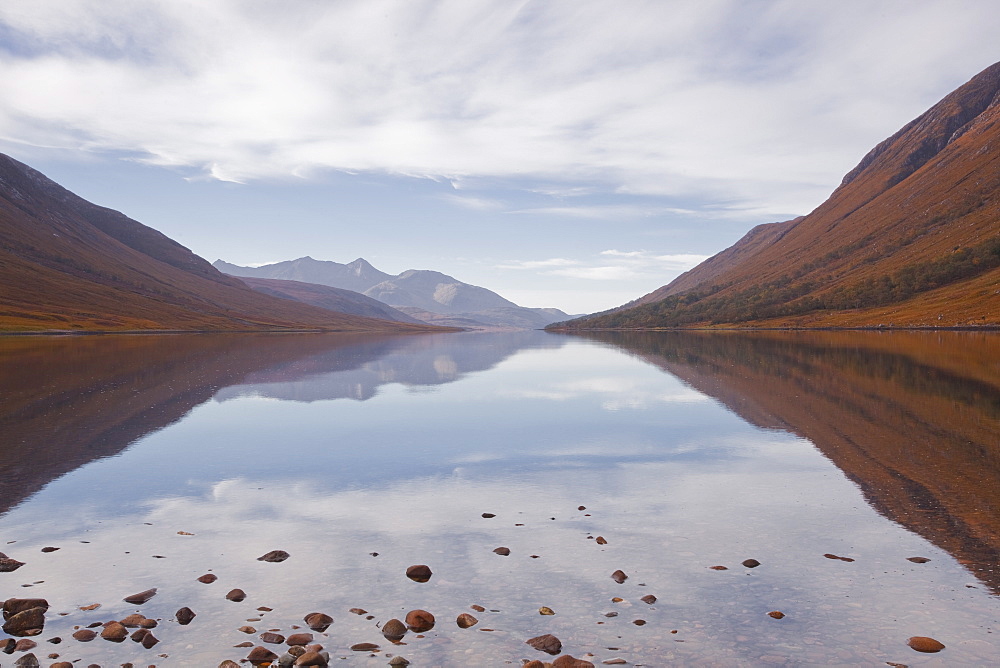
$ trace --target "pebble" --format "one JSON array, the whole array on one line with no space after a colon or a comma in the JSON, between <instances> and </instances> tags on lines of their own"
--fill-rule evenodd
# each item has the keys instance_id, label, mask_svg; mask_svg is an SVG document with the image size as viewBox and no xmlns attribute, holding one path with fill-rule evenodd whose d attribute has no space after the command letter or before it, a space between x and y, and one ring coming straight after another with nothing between
<instances>
[{"instance_id":1,"label":"pebble","mask_svg":"<svg viewBox=\"0 0 1000 668\"><path fill-rule=\"evenodd\" d=\"M313 640L315 636L311 633L296 633L288 636L286 643L290 646L304 646L310 644Z\"/></svg>"},{"instance_id":2,"label":"pebble","mask_svg":"<svg viewBox=\"0 0 1000 668\"><path fill-rule=\"evenodd\" d=\"M285 636L281 635L281 634L268 631L261 634L260 638L262 642L270 644L282 644L285 640Z\"/></svg>"},{"instance_id":3,"label":"pebble","mask_svg":"<svg viewBox=\"0 0 1000 668\"><path fill-rule=\"evenodd\" d=\"M472 609L476 611L481 613L486 611L486 608L482 606L477 604L470 605L470 609Z\"/></svg>"},{"instance_id":4,"label":"pebble","mask_svg":"<svg viewBox=\"0 0 1000 668\"><path fill-rule=\"evenodd\" d=\"M189 607L184 607L175 612L175 617L180 625L188 625L193 620L196 615Z\"/></svg>"},{"instance_id":5,"label":"pebble","mask_svg":"<svg viewBox=\"0 0 1000 668\"><path fill-rule=\"evenodd\" d=\"M407 630L405 625L399 620L394 618L387 621L382 627L382 633L384 637L393 642L400 640L405 635Z\"/></svg>"},{"instance_id":6,"label":"pebble","mask_svg":"<svg viewBox=\"0 0 1000 668\"><path fill-rule=\"evenodd\" d=\"M544 635L528 639L525 643L537 650L553 655L559 654L562 648L561 641L555 636L551 634Z\"/></svg>"},{"instance_id":7,"label":"pebble","mask_svg":"<svg viewBox=\"0 0 1000 668\"><path fill-rule=\"evenodd\" d=\"M329 662L328 656L326 653L317 651L309 651L296 658L294 665L297 666L327 666Z\"/></svg>"},{"instance_id":8,"label":"pebble","mask_svg":"<svg viewBox=\"0 0 1000 668\"><path fill-rule=\"evenodd\" d=\"M45 547L41 548L41 552L44 553L49 553L57 551L61 548L57 547L54 547L48 546L49 547Z\"/></svg>"},{"instance_id":9,"label":"pebble","mask_svg":"<svg viewBox=\"0 0 1000 668\"><path fill-rule=\"evenodd\" d=\"M423 583L429 581L433 574L431 570L427 565L420 564L408 567L406 571L406 577L416 582Z\"/></svg>"},{"instance_id":10,"label":"pebble","mask_svg":"<svg viewBox=\"0 0 1000 668\"><path fill-rule=\"evenodd\" d=\"M15 571L19 568L24 565L24 563L10 558L0 558L0 572L11 572Z\"/></svg>"},{"instance_id":11,"label":"pebble","mask_svg":"<svg viewBox=\"0 0 1000 668\"><path fill-rule=\"evenodd\" d=\"M766 614L771 617L775 619L781 619L785 617L785 614L780 611L771 611Z\"/></svg>"},{"instance_id":12,"label":"pebble","mask_svg":"<svg viewBox=\"0 0 1000 668\"><path fill-rule=\"evenodd\" d=\"M113 642L122 642L128 635L128 631L126 627L119 622L115 621L107 623L100 635L104 639Z\"/></svg>"},{"instance_id":13,"label":"pebble","mask_svg":"<svg viewBox=\"0 0 1000 668\"><path fill-rule=\"evenodd\" d=\"M197 578L198 581L206 584L210 584L215 582L219 578L215 574L207 573Z\"/></svg>"},{"instance_id":14,"label":"pebble","mask_svg":"<svg viewBox=\"0 0 1000 668\"><path fill-rule=\"evenodd\" d=\"M639 600L650 605L654 604L657 600L657 596L650 594L645 596L644 596Z\"/></svg>"},{"instance_id":15,"label":"pebble","mask_svg":"<svg viewBox=\"0 0 1000 668\"><path fill-rule=\"evenodd\" d=\"M493 552L501 556L509 556L511 552L509 548L505 547L498 547L493 550Z\"/></svg>"},{"instance_id":16,"label":"pebble","mask_svg":"<svg viewBox=\"0 0 1000 668\"><path fill-rule=\"evenodd\" d=\"M256 633L256 629L254 627L247 625L243 625L238 630L246 634L252 634Z\"/></svg>"},{"instance_id":17,"label":"pebble","mask_svg":"<svg viewBox=\"0 0 1000 668\"><path fill-rule=\"evenodd\" d=\"M629 577L621 570L616 570L610 577L618 583L621 584Z\"/></svg>"},{"instance_id":18,"label":"pebble","mask_svg":"<svg viewBox=\"0 0 1000 668\"><path fill-rule=\"evenodd\" d=\"M907 560L914 563L922 564L931 561L929 558L923 557L908 557Z\"/></svg>"},{"instance_id":19,"label":"pebble","mask_svg":"<svg viewBox=\"0 0 1000 668\"><path fill-rule=\"evenodd\" d=\"M282 550L273 550L256 559L259 561L274 563L279 563L284 561L289 558L290 554Z\"/></svg>"},{"instance_id":20,"label":"pebble","mask_svg":"<svg viewBox=\"0 0 1000 668\"><path fill-rule=\"evenodd\" d=\"M605 545L609 542L602 536L597 536L596 541L596 543L601 545Z\"/></svg>"},{"instance_id":21,"label":"pebble","mask_svg":"<svg viewBox=\"0 0 1000 668\"><path fill-rule=\"evenodd\" d=\"M246 594L243 590L239 589L234 589L227 593L226 598L231 601L238 602L245 600Z\"/></svg>"},{"instance_id":22,"label":"pebble","mask_svg":"<svg viewBox=\"0 0 1000 668\"><path fill-rule=\"evenodd\" d=\"M72 636L75 639L81 642L89 642L97 637L97 633L90 629L82 629L73 633Z\"/></svg>"},{"instance_id":23,"label":"pebble","mask_svg":"<svg viewBox=\"0 0 1000 668\"><path fill-rule=\"evenodd\" d=\"M579 659L567 654L556 658L552 663L553 668L594 668L594 663L585 660Z\"/></svg>"},{"instance_id":24,"label":"pebble","mask_svg":"<svg viewBox=\"0 0 1000 668\"><path fill-rule=\"evenodd\" d=\"M257 663L274 662L278 657L274 652L262 646L255 646L248 655L247 658L250 662Z\"/></svg>"},{"instance_id":25,"label":"pebble","mask_svg":"<svg viewBox=\"0 0 1000 668\"><path fill-rule=\"evenodd\" d=\"M363 615L367 614L368 611L360 608L352 608L348 611L350 612L357 615Z\"/></svg>"},{"instance_id":26,"label":"pebble","mask_svg":"<svg viewBox=\"0 0 1000 668\"><path fill-rule=\"evenodd\" d=\"M47 608L38 606L22 610L8 616L6 608L4 614L6 620L2 627L3 631L9 635L14 636L31 636L38 635L43 631L45 620L44 615Z\"/></svg>"},{"instance_id":27,"label":"pebble","mask_svg":"<svg viewBox=\"0 0 1000 668\"><path fill-rule=\"evenodd\" d=\"M620 658L613 658L602 661L602 664L609 665L627 665L627 660Z\"/></svg>"},{"instance_id":28,"label":"pebble","mask_svg":"<svg viewBox=\"0 0 1000 668\"><path fill-rule=\"evenodd\" d=\"M539 610L540 615L548 616L555 615L555 613L550 607L542 606Z\"/></svg>"},{"instance_id":29,"label":"pebble","mask_svg":"<svg viewBox=\"0 0 1000 668\"><path fill-rule=\"evenodd\" d=\"M304 620L307 626L312 630L320 633L325 632L334 621L332 617L324 613L314 612L305 616Z\"/></svg>"},{"instance_id":30,"label":"pebble","mask_svg":"<svg viewBox=\"0 0 1000 668\"><path fill-rule=\"evenodd\" d=\"M397 655L389 661L389 665L394 666L407 666L411 662L402 656Z\"/></svg>"},{"instance_id":31,"label":"pebble","mask_svg":"<svg viewBox=\"0 0 1000 668\"><path fill-rule=\"evenodd\" d=\"M366 652L377 651L380 649L379 645L371 643L358 643L350 647L351 651Z\"/></svg>"},{"instance_id":32,"label":"pebble","mask_svg":"<svg viewBox=\"0 0 1000 668\"><path fill-rule=\"evenodd\" d=\"M721 571L728 570L728 567L720 565L714 565L716 566L712 566L708 567L712 570L714 570Z\"/></svg>"},{"instance_id":33,"label":"pebble","mask_svg":"<svg viewBox=\"0 0 1000 668\"><path fill-rule=\"evenodd\" d=\"M759 561L751 558L752 559L747 559L742 562L742 565L747 568L755 568L761 565Z\"/></svg>"},{"instance_id":34,"label":"pebble","mask_svg":"<svg viewBox=\"0 0 1000 668\"><path fill-rule=\"evenodd\" d=\"M476 625L479 620L475 617L467 613L462 613L457 617L456 622L459 627L463 629L469 628Z\"/></svg>"},{"instance_id":35,"label":"pebble","mask_svg":"<svg viewBox=\"0 0 1000 668\"><path fill-rule=\"evenodd\" d=\"M481 514L483 518L492 518L496 517L496 515L492 513L485 512Z\"/></svg>"},{"instance_id":36,"label":"pebble","mask_svg":"<svg viewBox=\"0 0 1000 668\"><path fill-rule=\"evenodd\" d=\"M855 561L853 558L843 557L829 553L822 555L828 559L835 560L839 560L847 562L851 562Z\"/></svg>"},{"instance_id":37,"label":"pebble","mask_svg":"<svg viewBox=\"0 0 1000 668\"><path fill-rule=\"evenodd\" d=\"M435 623L435 616L426 610L418 609L409 611L404 620L407 627L413 631L419 633L427 631L433 628Z\"/></svg>"},{"instance_id":38,"label":"pebble","mask_svg":"<svg viewBox=\"0 0 1000 668\"><path fill-rule=\"evenodd\" d=\"M136 605L140 605L145 603L155 596L157 592L157 588L153 588L125 597L123 600L128 603Z\"/></svg>"},{"instance_id":39,"label":"pebble","mask_svg":"<svg viewBox=\"0 0 1000 668\"><path fill-rule=\"evenodd\" d=\"M933 638L920 636L915 636L908 638L907 645L916 651L926 653L935 653L945 649L945 645Z\"/></svg>"}]
</instances>

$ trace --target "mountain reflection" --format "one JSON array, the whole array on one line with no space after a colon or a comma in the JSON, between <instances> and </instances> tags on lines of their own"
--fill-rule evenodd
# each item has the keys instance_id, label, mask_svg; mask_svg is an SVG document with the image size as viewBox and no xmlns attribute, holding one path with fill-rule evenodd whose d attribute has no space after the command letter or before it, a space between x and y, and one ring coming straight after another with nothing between
<instances>
[{"instance_id":1,"label":"mountain reflection","mask_svg":"<svg viewBox=\"0 0 1000 668\"><path fill-rule=\"evenodd\" d=\"M694 388L717 399L756 426L788 430L808 439L859 486L870 505L882 514L946 550L972 571L997 594L1000 589L1000 335L970 332L802 332L728 333L694 332L602 332L585 336L615 346L676 376Z\"/></svg>"},{"instance_id":2,"label":"mountain reflection","mask_svg":"<svg viewBox=\"0 0 1000 668\"><path fill-rule=\"evenodd\" d=\"M0 487L0 514L5 513L51 481L94 460L118 454L135 441L180 420L195 407L212 399L248 394L298 400L371 398L382 384L433 385L456 381L467 373L488 369L525 347L560 347L563 339L538 332L521 332L513 334L373 335L339 334L240 334L80 337L0 337Z\"/></svg>"}]
</instances>

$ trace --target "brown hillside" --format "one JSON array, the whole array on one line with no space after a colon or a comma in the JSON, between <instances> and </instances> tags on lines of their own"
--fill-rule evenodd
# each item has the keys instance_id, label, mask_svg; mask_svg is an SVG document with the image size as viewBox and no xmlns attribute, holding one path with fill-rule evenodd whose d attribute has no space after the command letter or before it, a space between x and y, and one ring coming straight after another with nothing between
<instances>
[{"instance_id":1,"label":"brown hillside","mask_svg":"<svg viewBox=\"0 0 1000 668\"><path fill-rule=\"evenodd\" d=\"M602 332L588 335L616 345L680 378L699 391L716 398L757 427L784 429L807 439L859 486L871 507L952 554L995 592L1000 594L1000 574L995 567L1000 555L1000 376L996 365L1000 355L1000 339L989 332L754 332Z\"/></svg>"},{"instance_id":2,"label":"brown hillside","mask_svg":"<svg viewBox=\"0 0 1000 668\"><path fill-rule=\"evenodd\" d=\"M572 322L574 327L654 327L736 323L758 325L780 321L801 326L874 326L884 321L886 307L900 305L909 323L928 323L937 326L1000 325L1000 196L1000 62L982 72L870 152L825 203L796 223L781 223L778 228L757 228L732 248L693 270L681 285L664 286L627 311ZM966 296L955 313L937 307L942 291Z\"/></svg>"},{"instance_id":3,"label":"brown hillside","mask_svg":"<svg viewBox=\"0 0 1000 668\"><path fill-rule=\"evenodd\" d=\"M317 329L343 331L426 331L428 327L333 313L319 308L256 293L237 279L221 274L207 262L160 233L116 212L85 201L23 164L0 153L0 301L0 331L101 330L195 330Z\"/></svg>"}]
</instances>

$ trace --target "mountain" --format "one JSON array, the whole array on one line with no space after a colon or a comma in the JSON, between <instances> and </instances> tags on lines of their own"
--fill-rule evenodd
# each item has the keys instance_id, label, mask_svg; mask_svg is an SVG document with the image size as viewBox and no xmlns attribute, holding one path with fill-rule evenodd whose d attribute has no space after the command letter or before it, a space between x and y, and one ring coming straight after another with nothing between
<instances>
[{"instance_id":1,"label":"mountain","mask_svg":"<svg viewBox=\"0 0 1000 668\"><path fill-rule=\"evenodd\" d=\"M364 259L359 258L348 264L342 264L330 261L319 261L307 256L295 260L285 261L258 267L244 267L217 260L213 264L218 270L234 276L290 280L329 286L358 292L362 292L379 283L393 278L392 276L376 269Z\"/></svg>"},{"instance_id":2,"label":"mountain","mask_svg":"<svg viewBox=\"0 0 1000 668\"><path fill-rule=\"evenodd\" d=\"M423 322L383 303L354 291L311 283L289 280L242 277L239 280L255 291L281 298L294 300L340 313L358 315L385 320L419 324Z\"/></svg>"},{"instance_id":3,"label":"mountain","mask_svg":"<svg viewBox=\"0 0 1000 668\"><path fill-rule=\"evenodd\" d=\"M240 277L290 279L355 291L398 309L423 322L443 326L458 326L476 329L537 329L570 316L559 309L522 307L487 289L462 282L446 274L429 270L407 270L396 276L385 274L360 258L349 264L315 260L309 257L256 267L244 267L217 260L213 265L222 272Z\"/></svg>"},{"instance_id":4,"label":"mountain","mask_svg":"<svg viewBox=\"0 0 1000 668\"><path fill-rule=\"evenodd\" d=\"M335 313L324 309L257 293L235 278L223 274L194 253L164 235L116 211L92 204L54 183L39 172L0 153L0 301L0 331L245 330L427 331L428 327Z\"/></svg>"},{"instance_id":5,"label":"mountain","mask_svg":"<svg viewBox=\"0 0 1000 668\"><path fill-rule=\"evenodd\" d=\"M741 241L667 285L617 310L557 325L569 329L668 327L717 325L819 327L932 326L1000 326L1000 196L1000 67L1000 63L989 67L870 151L823 204L803 218L754 228Z\"/></svg>"}]
</instances>

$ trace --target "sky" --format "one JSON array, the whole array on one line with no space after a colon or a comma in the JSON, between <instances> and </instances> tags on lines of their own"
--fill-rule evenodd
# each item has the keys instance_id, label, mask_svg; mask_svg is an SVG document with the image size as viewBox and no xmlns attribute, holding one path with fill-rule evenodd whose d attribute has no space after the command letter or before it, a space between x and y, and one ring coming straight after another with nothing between
<instances>
[{"instance_id":1,"label":"sky","mask_svg":"<svg viewBox=\"0 0 1000 668\"><path fill-rule=\"evenodd\" d=\"M499 293L526 307L555 307L573 314L602 311L644 295L740 239L752 226L805 214L821 204L870 149L1000 57L1000 4L992 0L773 0L450 0L2 0L0 9L0 151L25 162L79 195L150 225L207 259L252 266L305 256L347 263L361 256L387 273L430 268Z\"/></svg>"}]
</instances>

